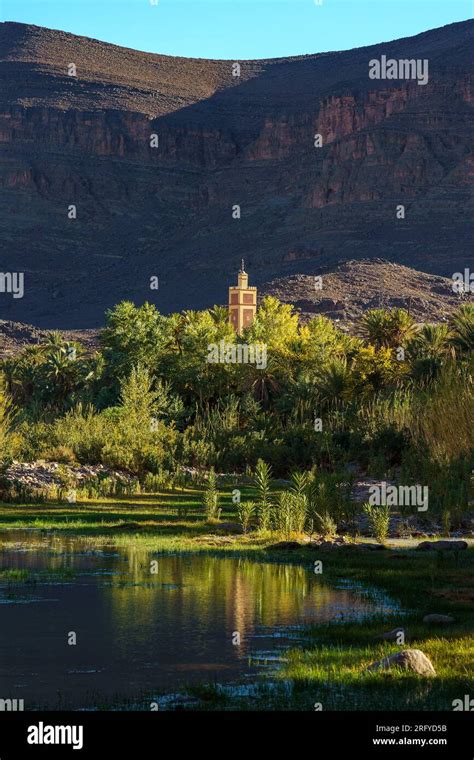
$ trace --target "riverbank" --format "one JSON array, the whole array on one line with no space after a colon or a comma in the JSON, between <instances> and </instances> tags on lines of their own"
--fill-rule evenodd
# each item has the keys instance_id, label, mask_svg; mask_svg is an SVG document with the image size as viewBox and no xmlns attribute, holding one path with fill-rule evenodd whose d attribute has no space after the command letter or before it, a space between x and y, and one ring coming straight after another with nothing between
<instances>
[{"instance_id":1,"label":"riverbank","mask_svg":"<svg viewBox=\"0 0 474 760\"><path fill-rule=\"evenodd\" d=\"M452 701L472 692L474 654L474 551L472 539L468 539L469 549L461 551L421 551L416 549L422 538L390 539L383 550L366 549L362 545L375 540L356 536L339 545L318 545L301 540L282 547L280 537L271 533L239 532L230 490L223 494L221 521L206 523L200 502L201 494L196 488L162 494L63 505L37 504L0 505L0 525L4 552L18 545L25 530L39 540L58 538L58 552L64 550L61 539L81 537L86 551L126 549L151 559L167 554L206 554L224 557L242 557L259 562L300 565L312 573L316 566L324 581L333 586L368 586L384 592L400 606L400 616L377 616L361 622L340 621L305 628L303 645L287 650L276 668L262 668L262 677L238 687L204 682L171 699L169 695L147 694L137 704L95 704L96 708L149 709L153 700L163 709L232 709L371 710L375 709L452 710ZM397 669L369 672L366 668L375 661L406 648L421 650L431 660L437 676L428 678ZM403 628L403 643L377 638L396 628ZM423 622L426 615L448 615L453 621L443 623ZM19 584L34 581L34 576L20 575L8 581ZM49 541L48 550L54 552L54 541Z\"/></svg>"}]
</instances>

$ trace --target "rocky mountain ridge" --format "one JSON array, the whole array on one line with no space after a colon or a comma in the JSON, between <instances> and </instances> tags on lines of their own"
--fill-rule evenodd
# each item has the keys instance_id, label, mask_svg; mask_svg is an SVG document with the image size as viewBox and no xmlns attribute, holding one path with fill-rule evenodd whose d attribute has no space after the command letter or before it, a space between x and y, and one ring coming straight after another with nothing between
<instances>
[{"instance_id":1,"label":"rocky mountain ridge","mask_svg":"<svg viewBox=\"0 0 474 760\"><path fill-rule=\"evenodd\" d=\"M240 76L233 76L235 62L177 58L143 53L58 31L9 22L0 24L0 242L4 270L25 272L25 297L19 300L0 292L0 318L47 328L92 328L102 325L105 309L126 297L138 303L152 299L163 312L204 307L224 301L242 255L246 260L253 285L278 278L310 273L345 259L380 258L446 277L468 265L471 255L473 143L472 50L474 22L461 22L412 37L363 48L290 58L239 62ZM368 77L368 60L382 56L429 59L429 82L372 80ZM159 277L159 291L149 290L152 276ZM402 203L406 218L397 218L396 208ZM322 148L315 148L315 133L322 136Z\"/></svg>"}]
</instances>

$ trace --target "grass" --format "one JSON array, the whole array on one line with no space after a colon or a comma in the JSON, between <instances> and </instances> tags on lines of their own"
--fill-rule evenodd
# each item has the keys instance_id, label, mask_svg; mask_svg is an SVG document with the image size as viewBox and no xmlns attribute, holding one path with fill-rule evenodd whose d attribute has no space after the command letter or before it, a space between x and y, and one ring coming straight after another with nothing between
<instances>
[{"instance_id":1,"label":"grass","mask_svg":"<svg viewBox=\"0 0 474 760\"><path fill-rule=\"evenodd\" d=\"M83 536L90 545L133 546L155 553L174 552L207 552L222 555L247 555L257 560L299 563L312 567L315 559L322 559L324 580L335 583L341 579L374 587L384 591L401 606L403 613L390 619L379 617L364 621L321 625L308 629L309 643L286 654L288 661L271 679L276 682L270 690L263 680L252 699L215 691L215 687L201 686L208 697L202 700L202 709L314 709L314 703L321 703L323 709L366 710L378 709L451 710L453 700L473 693L472 670L474 662L474 548L456 553L418 552L413 549L414 541L388 541L387 549L375 552L346 549L315 550L307 548L283 552L268 548L279 538L271 533L228 534L236 520L236 509L231 500L231 488L221 495L222 518L220 522L207 523L204 517L201 492L193 488L157 494L63 505L0 505L0 528L11 530L29 528L65 535ZM372 662L406 647L421 649L431 660L438 674L436 678L425 679L397 670L369 673L364 670ZM376 641L378 635L399 625L406 629L406 645ZM434 612L453 615L454 624L437 627L423 623L424 615ZM0 580L19 582L27 580L19 571L0 571ZM255 499L253 488L242 488L242 499Z\"/></svg>"}]
</instances>

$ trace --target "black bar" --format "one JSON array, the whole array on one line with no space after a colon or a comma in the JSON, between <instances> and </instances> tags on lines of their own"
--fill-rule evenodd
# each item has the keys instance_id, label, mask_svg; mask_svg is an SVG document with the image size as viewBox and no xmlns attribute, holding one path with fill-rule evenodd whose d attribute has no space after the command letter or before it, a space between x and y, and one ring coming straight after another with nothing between
<instances>
[{"instance_id":1,"label":"black bar","mask_svg":"<svg viewBox=\"0 0 474 760\"><path fill-rule=\"evenodd\" d=\"M373 713L351 712L160 712L140 713L75 711L71 712L35 712L0 715L0 760L15 760L25 757L89 758L98 757L138 760L144 757L156 758L173 753L195 757L197 753L223 758L239 754L243 759L258 752L277 753L276 757L310 752L315 759L356 753L360 757L448 758L455 760L472 760L474 753L473 715L469 712L389 712ZM29 744L26 738L37 738L32 728L42 725L42 739L51 736L50 726L82 727L82 747L74 750L72 744ZM79 745L80 733L71 734L67 738Z\"/></svg>"}]
</instances>

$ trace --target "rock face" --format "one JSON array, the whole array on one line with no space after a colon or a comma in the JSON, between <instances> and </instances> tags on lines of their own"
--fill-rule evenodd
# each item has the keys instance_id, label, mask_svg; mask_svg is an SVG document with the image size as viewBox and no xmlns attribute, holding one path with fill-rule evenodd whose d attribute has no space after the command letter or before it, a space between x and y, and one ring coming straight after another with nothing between
<instances>
[{"instance_id":1,"label":"rock face","mask_svg":"<svg viewBox=\"0 0 474 760\"><path fill-rule=\"evenodd\" d=\"M341 260L381 258L447 277L469 265L471 254L468 226L474 207L468 184L474 163L469 148L473 138L472 91L474 22L465 21L408 38L364 48L281 59L240 61L240 77L233 76L234 62L179 58L138 52L67 33L9 22L0 24L0 134L2 161L0 168L0 209L3 271L25 271L25 299L2 298L0 318L49 328L90 328L102 325L104 309L125 298L139 302L154 300L162 311L204 307L226 301L227 287L243 255L256 286L282 276L315 274ZM415 80L369 80L369 60L382 57L429 60L429 82L421 87ZM342 315L344 299L329 293L323 307L328 315ZM405 205L406 219L396 219L396 205ZM150 291L151 276L159 276L159 291ZM240 205L241 219L231 215L235 204ZM322 148L315 147L315 134L322 135ZM70 206L76 207L76 219L70 219Z\"/></svg>"},{"instance_id":2,"label":"rock face","mask_svg":"<svg viewBox=\"0 0 474 760\"><path fill-rule=\"evenodd\" d=\"M371 664L366 671L374 671L395 668L400 668L405 670L409 670L417 674L424 676L435 676L436 672L430 660L421 650L415 649L407 649L389 656L381 660Z\"/></svg>"}]
</instances>

